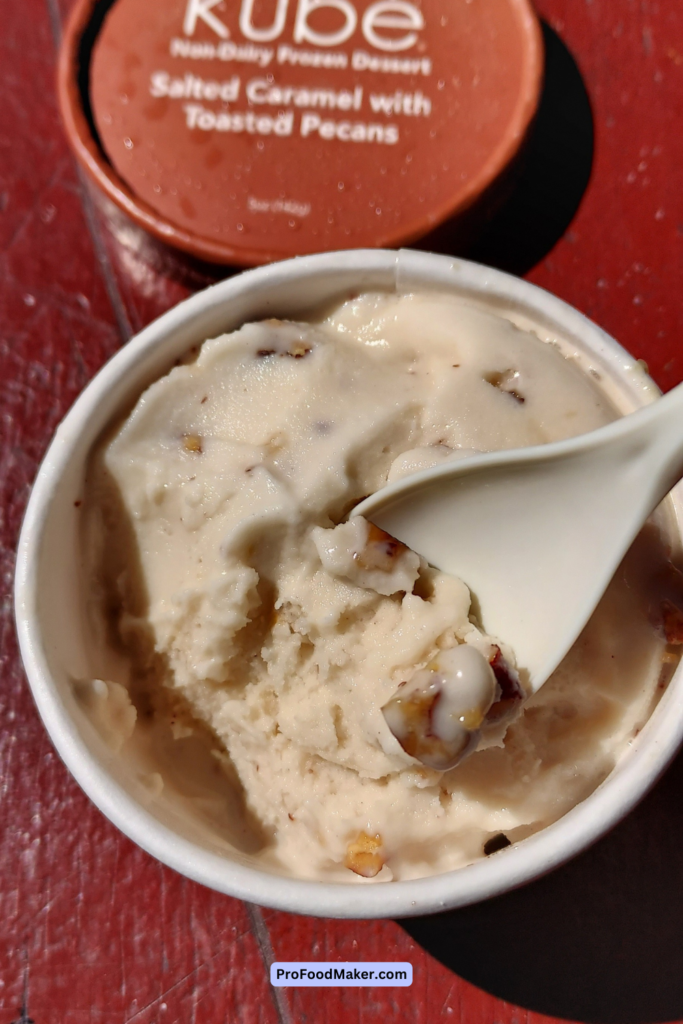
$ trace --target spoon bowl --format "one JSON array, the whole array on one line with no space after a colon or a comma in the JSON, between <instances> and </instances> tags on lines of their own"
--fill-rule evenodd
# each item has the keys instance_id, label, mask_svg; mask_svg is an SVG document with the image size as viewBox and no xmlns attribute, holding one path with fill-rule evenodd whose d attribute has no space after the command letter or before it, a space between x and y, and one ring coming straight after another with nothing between
<instances>
[{"instance_id":1,"label":"spoon bowl","mask_svg":"<svg viewBox=\"0 0 683 1024\"><path fill-rule=\"evenodd\" d=\"M376 492L353 509L410 547L436 567L460 578L468 585L485 631L509 644L515 652L520 674L529 692L536 692L562 660L590 617L630 545L650 514L683 475L683 384L652 405L590 433L556 443L468 457L413 474Z\"/></svg>"}]
</instances>

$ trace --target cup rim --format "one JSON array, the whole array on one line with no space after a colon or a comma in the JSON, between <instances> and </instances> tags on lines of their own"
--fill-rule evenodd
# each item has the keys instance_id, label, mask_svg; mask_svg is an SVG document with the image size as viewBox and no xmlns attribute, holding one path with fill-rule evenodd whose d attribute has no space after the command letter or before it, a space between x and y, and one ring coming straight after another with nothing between
<instances>
[{"instance_id":1,"label":"cup rim","mask_svg":"<svg viewBox=\"0 0 683 1024\"><path fill-rule=\"evenodd\" d=\"M228 895L277 909L323 917L356 918L408 917L468 905L518 887L550 871L594 842L620 820L644 795L672 759L683 737L683 664L679 666L648 721L604 782L558 821L493 856L452 871L419 879L367 884L328 882L290 878L226 859L177 835L130 796L88 749L60 695L51 674L37 606L37 583L42 541L54 497L72 460L83 459L122 398L116 392L136 374L143 391L148 358L163 351L180 329L191 326L200 314L228 306L239 299L262 296L276 287L341 270L365 275L379 272L394 280L396 291L406 287L441 290L449 284L456 292L482 296L491 304L501 303L528 309L560 326L567 335L578 337L614 376L629 383L637 404L651 401L659 392L637 361L606 333L568 304L533 284L500 271L463 260L407 250L354 250L300 257L248 271L213 285L168 311L120 349L91 380L60 424L38 471L25 514L18 547L15 586L15 614L21 654L35 703L58 753L82 789L111 822L147 852L185 876ZM178 352L193 344L185 341Z\"/></svg>"}]
</instances>

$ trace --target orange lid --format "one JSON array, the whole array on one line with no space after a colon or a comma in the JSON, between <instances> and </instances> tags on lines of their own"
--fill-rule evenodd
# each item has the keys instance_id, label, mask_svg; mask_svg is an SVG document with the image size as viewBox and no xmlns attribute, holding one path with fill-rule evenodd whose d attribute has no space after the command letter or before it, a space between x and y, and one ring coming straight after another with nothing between
<instances>
[{"instance_id":1,"label":"orange lid","mask_svg":"<svg viewBox=\"0 0 683 1024\"><path fill-rule=\"evenodd\" d=\"M319 250L400 244L415 238L471 204L504 168L519 147L536 108L542 71L542 43L538 23L527 0L143 0L115 0L102 22L90 54L89 101L98 138L89 146L91 171L120 206L160 238L205 259L248 265ZM93 0L82 0L71 33L84 32L83 8ZM75 96L63 82L62 99Z\"/></svg>"}]
</instances>

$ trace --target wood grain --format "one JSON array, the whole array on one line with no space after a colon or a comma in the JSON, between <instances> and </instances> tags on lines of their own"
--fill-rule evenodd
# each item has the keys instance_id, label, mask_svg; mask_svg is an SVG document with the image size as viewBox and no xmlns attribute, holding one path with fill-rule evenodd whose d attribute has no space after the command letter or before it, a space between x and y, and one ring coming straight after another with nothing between
<instances>
[{"instance_id":1,"label":"wood grain","mask_svg":"<svg viewBox=\"0 0 683 1024\"><path fill-rule=\"evenodd\" d=\"M33 1020L38 1024L263 1024L404 1021L408 1024L548 1024L575 1006L581 1019L636 1021L683 1018L683 988L664 951L647 962L654 986L667 993L667 1003L646 996L630 999L633 1012L615 995L582 1003L536 998L542 986L524 966L535 954L528 942L518 968L531 985L504 988L501 972L478 970L490 949L516 957L514 930L501 942L515 915L547 928L555 907L590 922L590 903L614 928L605 932L609 963L638 963L639 947L632 941L661 885L667 888L657 909L671 947L683 921L680 884L683 823L677 810L683 770L679 762L634 816L587 855L521 894L423 926L383 923L315 920L251 908L197 886L156 863L116 831L85 798L58 760L38 719L18 660L11 608L13 553L29 488L52 432L82 387L127 337L212 277L205 268L188 268L148 247L123 219L111 219L84 187L63 139L54 97L55 48L69 0L26 0L4 5L0 45L0 814L0 1021ZM593 108L596 146L592 178L576 217L562 239L527 276L590 315L647 363L664 389L683 377L683 132L683 6L676 0L539 0L539 10L572 51L582 72ZM270 990L266 971L272 957L283 959L408 959L416 970L412 989ZM455 973L455 967L492 991L493 995ZM467 934L477 955L467 960ZM581 927L566 930L580 944ZM523 1005L504 1001L511 990Z\"/></svg>"}]
</instances>

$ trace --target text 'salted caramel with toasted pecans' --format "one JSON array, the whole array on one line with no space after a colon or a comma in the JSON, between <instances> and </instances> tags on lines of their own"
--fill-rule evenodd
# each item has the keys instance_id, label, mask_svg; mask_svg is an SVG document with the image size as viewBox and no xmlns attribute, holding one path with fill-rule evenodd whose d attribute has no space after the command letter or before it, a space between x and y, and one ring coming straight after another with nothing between
<instances>
[{"instance_id":1,"label":"text 'salted caramel with toasted pecans'","mask_svg":"<svg viewBox=\"0 0 683 1024\"><path fill-rule=\"evenodd\" d=\"M503 169L520 145L536 106L541 70L539 26L526 0L279 0L116 0L107 13L91 53L90 103L103 152L131 194L169 225L170 242L174 231L195 240L195 251L202 256L202 239L215 259L217 245L237 262L258 263L276 257L327 249L397 244L415 237L471 204Z\"/></svg>"}]
</instances>

